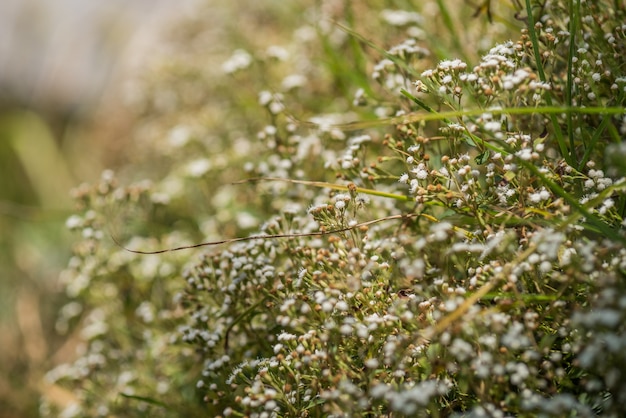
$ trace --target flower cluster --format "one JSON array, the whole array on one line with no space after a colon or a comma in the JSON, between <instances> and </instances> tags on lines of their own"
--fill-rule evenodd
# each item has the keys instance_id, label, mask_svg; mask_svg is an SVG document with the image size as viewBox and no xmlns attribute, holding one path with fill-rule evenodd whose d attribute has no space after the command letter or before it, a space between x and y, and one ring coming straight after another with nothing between
<instances>
[{"instance_id":1,"label":"flower cluster","mask_svg":"<svg viewBox=\"0 0 626 418\"><path fill-rule=\"evenodd\" d=\"M620 132L624 118L623 70L612 54L624 47L623 13L607 1L581 3L574 23L567 2L530 2L539 15L520 18L517 23L535 23L518 34L519 41L498 42L471 65L469 58L429 62L428 38L415 35L430 22L415 12L385 11L364 22L380 21L394 36L407 27L408 40L392 40L380 59L355 50L362 39L348 30L340 36L325 23L319 27L320 47L316 51L309 27L295 29L292 46L249 55L237 51L226 63L228 76L257 88L226 112L215 109L224 118L210 130L200 123L170 126L166 155L159 157L171 168L161 181L120 188L108 172L98 186L78 189L83 212L68 219L68 226L83 235L64 281L72 301L61 309L60 330L78 329L85 344L78 359L51 371L48 379L82 394L65 414L111 415L129 410L166 416L173 410L213 416L562 416L566 414L620 416L624 398L625 241L626 183ZM116 205L152 215L147 232L126 231L120 242L131 248L181 247L198 237L223 244L189 257L180 252L141 256L104 243L105 207ZM281 64L290 63L310 80L329 81L310 68L314 55L323 53L336 91L333 99L323 103L320 84L300 78L287 83ZM367 65L346 65L336 51L369 60ZM267 87L254 78L253 63L267 67ZM335 2L323 2L322 14L342 16ZM240 177L254 177L248 185L223 186ZM356 95L346 85L348 78L360 84ZM159 219L177 231L159 229ZM263 117L241 117L254 109ZM573 50L571 42L583 39L585 44ZM209 119L203 106L193 112ZM369 74L378 84L366 85Z\"/></svg>"}]
</instances>

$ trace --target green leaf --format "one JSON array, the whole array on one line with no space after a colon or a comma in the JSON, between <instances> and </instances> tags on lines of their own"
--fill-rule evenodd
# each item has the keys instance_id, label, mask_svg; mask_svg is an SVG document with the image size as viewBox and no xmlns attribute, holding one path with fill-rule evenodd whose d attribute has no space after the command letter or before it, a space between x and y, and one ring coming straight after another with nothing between
<instances>
[{"instance_id":1,"label":"green leaf","mask_svg":"<svg viewBox=\"0 0 626 418\"><path fill-rule=\"evenodd\" d=\"M408 98L415 103L420 107L430 113L436 113L434 110L422 101L404 89L401 89L401 94Z\"/></svg>"},{"instance_id":2,"label":"green leaf","mask_svg":"<svg viewBox=\"0 0 626 418\"><path fill-rule=\"evenodd\" d=\"M480 165L481 165L485 164L488 160L490 156L490 152L489 150L485 150L484 152L475 157L475 162Z\"/></svg>"},{"instance_id":3,"label":"green leaf","mask_svg":"<svg viewBox=\"0 0 626 418\"><path fill-rule=\"evenodd\" d=\"M464 139L467 144L472 147L477 147L477 145L476 143L471 136L467 135L463 137L465 138Z\"/></svg>"}]
</instances>

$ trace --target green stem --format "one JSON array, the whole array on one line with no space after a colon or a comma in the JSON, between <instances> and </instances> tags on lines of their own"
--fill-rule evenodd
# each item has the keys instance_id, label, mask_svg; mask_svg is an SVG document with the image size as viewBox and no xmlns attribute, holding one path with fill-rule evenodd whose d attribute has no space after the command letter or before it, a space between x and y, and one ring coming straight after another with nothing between
<instances>
[{"instance_id":1,"label":"green stem","mask_svg":"<svg viewBox=\"0 0 626 418\"><path fill-rule=\"evenodd\" d=\"M452 18L443 0L436 0L439 7L444 24L450 35L454 47L458 52L463 61L469 62L469 60L465 53L465 51L460 41L461 37L456 28L457 25L453 22Z\"/></svg>"},{"instance_id":2,"label":"green stem","mask_svg":"<svg viewBox=\"0 0 626 418\"><path fill-rule=\"evenodd\" d=\"M591 153L595 148L596 144L606 129L611 120L610 116L604 116L599 126L595 129L592 137L590 141L586 146L585 152L580 161L577 168L578 171L581 171L589 160Z\"/></svg>"},{"instance_id":3,"label":"green stem","mask_svg":"<svg viewBox=\"0 0 626 418\"><path fill-rule=\"evenodd\" d=\"M566 94L566 104L568 107L572 107L573 72L573 60L576 44L576 34L578 26L579 10L580 3L578 0L575 8L573 5L573 0L569 0L568 8L572 11L572 16L569 23L570 40L567 66L567 86L565 94ZM573 118L573 114L569 113L567 116L567 125L570 147L571 151L575 149L574 139Z\"/></svg>"},{"instance_id":4,"label":"green stem","mask_svg":"<svg viewBox=\"0 0 626 418\"><path fill-rule=\"evenodd\" d=\"M504 108L459 110L433 113L426 113L419 111L400 116L379 119L371 121L359 121L340 124L326 125L325 128L329 128L338 129L344 131L353 131L390 125L405 124L414 123L423 121L450 120L460 117L464 117L479 116L485 113L489 113L493 115L526 115L539 114L550 115L555 121L557 115L570 113L579 114L594 114L617 115L626 113L625 107L587 107L583 108L577 107L551 106L531 107L510 107ZM290 121L300 126L318 129L322 126L313 122L300 120L292 115L288 115ZM568 153L563 157L568 157Z\"/></svg>"},{"instance_id":5,"label":"green stem","mask_svg":"<svg viewBox=\"0 0 626 418\"><path fill-rule=\"evenodd\" d=\"M538 38L535 28L535 23L532 10L531 0L525 0L528 23L528 29L531 40L533 46L533 50L537 71L542 82L546 83L547 81L542 62ZM561 154L568 164L572 166L575 166L571 153L575 150L568 150L564 140L562 131L555 114L550 114L550 118L556 138ZM552 96L546 91L545 97L546 103L550 108L552 105Z\"/></svg>"},{"instance_id":6,"label":"green stem","mask_svg":"<svg viewBox=\"0 0 626 418\"><path fill-rule=\"evenodd\" d=\"M580 204L576 198L567 192L556 183L550 179L540 170L535 165L524 160L518 159L519 163L525 168L541 179L542 183L546 185L550 190L563 199L575 209L579 214L585 218L586 223L582 224L589 230L595 230L611 240L626 243L626 238L618 233L614 228L604 222L588 210L584 205ZM571 224L572 219L566 219L563 224Z\"/></svg>"}]
</instances>

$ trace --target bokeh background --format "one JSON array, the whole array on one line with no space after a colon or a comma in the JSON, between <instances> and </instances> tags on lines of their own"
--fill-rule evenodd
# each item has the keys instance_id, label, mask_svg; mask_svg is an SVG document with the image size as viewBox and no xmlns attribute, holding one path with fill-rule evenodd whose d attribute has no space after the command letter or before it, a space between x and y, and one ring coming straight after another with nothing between
<instances>
[{"instance_id":1,"label":"bokeh background","mask_svg":"<svg viewBox=\"0 0 626 418\"><path fill-rule=\"evenodd\" d=\"M0 4L0 417L36 416L41 377L56 357L63 355L63 342L54 332L55 311L63 302L63 294L58 285L59 272L66 266L71 249L72 238L65 230L65 222L72 210L71 189L83 182L91 182L99 176L104 167L116 167L128 160L126 153L133 116L124 110L124 102L132 92L132 79L165 53L163 43L174 23L193 11L195 1L137 0L83 1L78 0L2 0Z\"/></svg>"}]
</instances>

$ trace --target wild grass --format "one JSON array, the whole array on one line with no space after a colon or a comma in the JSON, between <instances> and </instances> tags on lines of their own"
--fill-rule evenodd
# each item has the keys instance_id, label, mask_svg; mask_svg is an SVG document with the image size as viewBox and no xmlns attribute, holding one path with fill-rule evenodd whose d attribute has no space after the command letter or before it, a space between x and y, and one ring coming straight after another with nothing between
<instances>
[{"instance_id":1,"label":"wild grass","mask_svg":"<svg viewBox=\"0 0 626 418\"><path fill-rule=\"evenodd\" d=\"M503 4L436 1L423 4L324 2L270 18L281 45L266 45L253 33L238 32L238 51L225 60L225 76L207 74L197 59L169 57L168 67L143 85L137 141L150 157L143 165L153 179L120 186L112 171L104 174L101 183L75 190L81 211L67 221L70 228L82 232L64 279L71 301L60 313L58 330L78 333L82 342L79 358L50 371L48 381L73 393L66 406L43 400L43 415L208 416L620 416L625 394L624 337L626 259L624 154L626 79L621 58L626 51L624 9L618 2L528 1ZM196 36L185 34L185 45L197 49L205 39L200 24ZM491 42L484 50L469 42L479 34Z\"/></svg>"}]
</instances>

